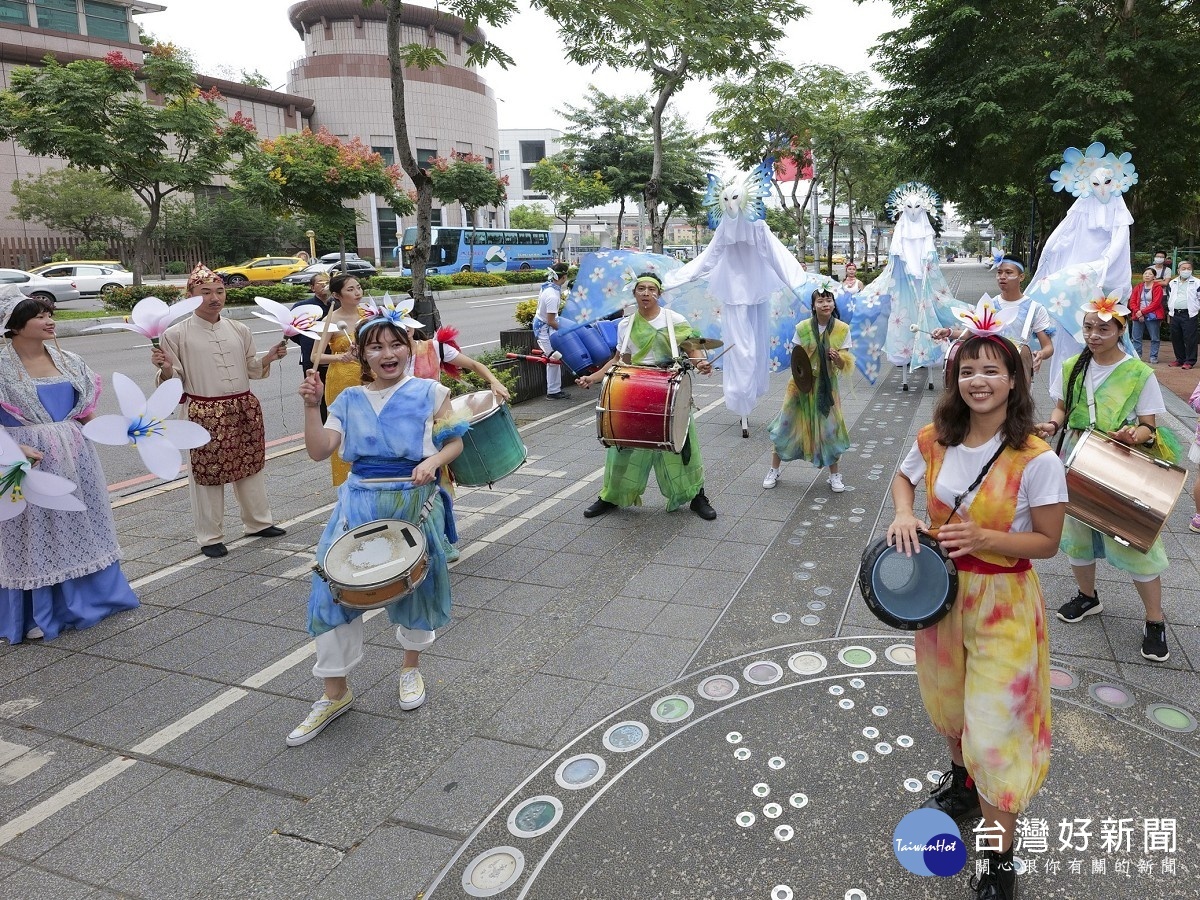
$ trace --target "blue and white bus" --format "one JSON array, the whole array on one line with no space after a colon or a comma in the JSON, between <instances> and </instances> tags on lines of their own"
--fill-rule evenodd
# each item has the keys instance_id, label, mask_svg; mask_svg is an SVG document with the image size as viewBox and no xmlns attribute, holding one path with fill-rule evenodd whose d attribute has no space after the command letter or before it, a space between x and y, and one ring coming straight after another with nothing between
<instances>
[{"instance_id":1,"label":"blue and white bus","mask_svg":"<svg viewBox=\"0 0 1200 900\"><path fill-rule=\"evenodd\" d=\"M546 230L480 228L434 227L431 234L431 249L426 271L430 274L450 274L470 271L497 272L546 268L556 260L551 234ZM411 226L405 229L401 246L397 248L402 253L402 274L411 275L410 255L417 239L417 227Z\"/></svg>"}]
</instances>

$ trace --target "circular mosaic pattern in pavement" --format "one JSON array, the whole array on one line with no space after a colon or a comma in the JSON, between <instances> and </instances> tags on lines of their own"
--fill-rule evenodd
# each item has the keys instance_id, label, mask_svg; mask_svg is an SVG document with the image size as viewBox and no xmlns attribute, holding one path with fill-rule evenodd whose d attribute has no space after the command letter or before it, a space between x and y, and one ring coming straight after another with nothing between
<instances>
[{"instance_id":1,"label":"circular mosaic pattern in pavement","mask_svg":"<svg viewBox=\"0 0 1200 900\"><path fill-rule=\"evenodd\" d=\"M914 898L927 896L925 884L889 861L892 826L920 803L947 765L944 740L933 731L921 705L909 643L889 636L815 641L760 651L710 667L653 692L586 732L549 760L487 818L428 889L426 896L497 896L543 900L637 896L767 896L784 886L796 897ZM1194 713L1150 691L1056 662L1052 771L1030 814L1049 820L1054 838L1059 818L1136 816L1133 806L1108 808L1124 797L1137 797L1138 809L1187 810L1200 801L1194 770L1200 758L1200 735ZM1070 897L1079 883L1067 874L1034 882L1027 888L1041 896ZM1097 900L1122 900L1134 889L1121 880L1090 880L1088 889ZM1192 828L1178 835L1180 861L1200 856L1200 835ZM1167 896L1176 882L1148 879L1135 889L1140 896ZM1128 773L1152 758L1156 777L1131 784ZM967 895L965 872L944 896ZM687 864L670 848L691 847ZM854 852L829 853L830 839Z\"/></svg>"}]
</instances>

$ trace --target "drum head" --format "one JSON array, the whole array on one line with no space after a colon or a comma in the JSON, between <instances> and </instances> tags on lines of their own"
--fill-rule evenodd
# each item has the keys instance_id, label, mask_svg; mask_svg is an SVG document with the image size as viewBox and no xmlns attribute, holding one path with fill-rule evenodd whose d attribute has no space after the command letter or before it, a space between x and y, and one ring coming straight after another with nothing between
<instances>
[{"instance_id":1,"label":"drum head","mask_svg":"<svg viewBox=\"0 0 1200 900\"><path fill-rule=\"evenodd\" d=\"M681 371L678 375L678 382L676 387L674 401L671 411L672 416L671 427L673 444L681 452L687 439L691 413L693 387L691 373L687 371Z\"/></svg>"},{"instance_id":2,"label":"drum head","mask_svg":"<svg viewBox=\"0 0 1200 900\"><path fill-rule=\"evenodd\" d=\"M330 583L346 589L362 589L386 584L401 576L415 565L425 553L426 542L420 527L411 522L397 519L385 519L368 522L341 535L330 546L321 565Z\"/></svg>"},{"instance_id":3,"label":"drum head","mask_svg":"<svg viewBox=\"0 0 1200 900\"><path fill-rule=\"evenodd\" d=\"M878 539L865 550L859 575L860 590L871 611L885 624L907 630L917 630L934 624L946 614L953 604L957 589L957 573L953 562L944 556L937 542L927 535L921 534L918 539L922 549L910 557L886 545L886 536Z\"/></svg>"},{"instance_id":4,"label":"drum head","mask_svg":"<svg viewBox=\"0 0 1200 900\"><path fill-rule=\"evenodd\" d=\"M798 390L804 393L810 392L813 386L814 376L810 358L802 346L796 344L791 351L791 367L792 377Z\"/></svg>"},{"instance_id":5,"label":"drum head","mask_svg":"<svg viewBox=\"0 0 1200 900\"><path fill-rule=\"evenodd\" d=\"M457 413L465 413L472 424L486 418L499 408L499 402L494 394L489 390L473 392L455 397L451 400L452 409Z\"/></svg>"}]
</instances>

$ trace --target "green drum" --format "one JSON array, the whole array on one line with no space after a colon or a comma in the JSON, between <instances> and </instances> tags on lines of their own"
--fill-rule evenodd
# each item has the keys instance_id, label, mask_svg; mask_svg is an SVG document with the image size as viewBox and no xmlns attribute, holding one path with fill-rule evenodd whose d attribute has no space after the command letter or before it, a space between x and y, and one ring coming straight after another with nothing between
<instances>
[{"instance_id":1,"label":"green drum","mask_svg":"<svg viewBox=\"0 0 1200 900\"><path fill-rule=\"evenodd\" d=\"M490 485L517 470L526 461L527 453L507 405L501 404L490 391L479 391L453 398L452 405L456 412L465 412L470 422L470 429L463 437L463 451L449 466L456 482L465 486Z\"/></svg>"}]
</instances>

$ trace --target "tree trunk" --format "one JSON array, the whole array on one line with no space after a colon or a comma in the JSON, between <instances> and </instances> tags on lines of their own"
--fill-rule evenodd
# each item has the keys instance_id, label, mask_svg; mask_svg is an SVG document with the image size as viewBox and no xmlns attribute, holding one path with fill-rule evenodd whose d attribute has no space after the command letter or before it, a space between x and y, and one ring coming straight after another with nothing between
<instances>
[{"instance_id":1,"label":"tree trunk","mask_svg":"<svg viewBox=\"0 0 1200 900\"><path fill-rule=\"evenodd\" d=\"M162 198L156 194L147 203L148 219L138 234L135 238L134 249L133 285L140 286L143 282L143 277L151 262L151 240L159 222Z\"/></svg>"},{"instance_id":2,"label":"tree trunk","mask_svg":"<svg viewBox=\"0 0 1200 900\"><path fill-rule=\"evenodd\" d=\"M463 208L471 223L471 239L470 262L471 272L477 271L475 264L475 252L477 233L477 229L475 211L464 206Z\"/></svg>"},{"instance_id":3,"label":"tree trunk","mask_svg":"<svg viewBox=\"0 0 1200 900\"><path fill-rule=\"evenodd\" d=\"M847 197L849 218L848 219L848 236L849 240L847 261L852 262L855 258L854 251L855 245L854 212L852 196L852 187L853 183L847 178Z\"/></svg>"},{"instance_id":4,"label":"tree trunk","mask_svg":"<svg viewBox=\"0 0 1200 900\"><path fill-rule=\"evenodd\" d=\"M799 175L793 183L791 192L792 206L792 212L797 228L797 239L799 251L799 259L803 263L806 257L807 237L808 227L807 222L809 211L808 207L815 187L816 181L815 176L809 181L809 187L802 203L797 203L797 197L798 185L800 180Z\"/></svg>"},{"instance_id":5,"label":"tree trunk","mask_svg":"<svg viewBox=\"0 0 1200 900\"><path fill-rule=\"evenodd\" d=\"M619 249L623 244L623 222L625 211L625 203L626 199L623 195L619 200L619 209L617 223L617 240L616 247Z\"/></svg>"},{"instance_id":6,"label":"tree trunk","mask_svg":"<svg viewBox=\"0 0 1200 900\"><path fill-rule=\"evenodd\" d=\"M663 237L666 222L660 222L658 206L663 165L662 120L668 101L683 81L688 61L687 54L682 54L677 66L670 70L655 66L656 80L660 82L658 96L654 105L651 118L653 143L652 173L643 190L644 203L651 228L653 252L661 254L663 250ZM654 53L648 45L647 50Z\"/></svg>"},{"instance_id":7,"label":"tree trunk","mask_svg":"<svg viewBox=\"0 0 1200 900\"><path fill-rule=\"evenodd\" d=\"M392 115L396 141L396 153L402 169L413 183L417 193L417 236L410 258L410 268L412 275L412 293L415 299L414 316L425 324L426 330L435 329L440 319L432 296L426 293L426 268L430 254L432 194L432 179L419 167L411 147L407 129L403 61L400 55L403 0L385 0L387 12L386 32L387 36L389 71L392 97Z\"/></svg>"}]
</instances>

